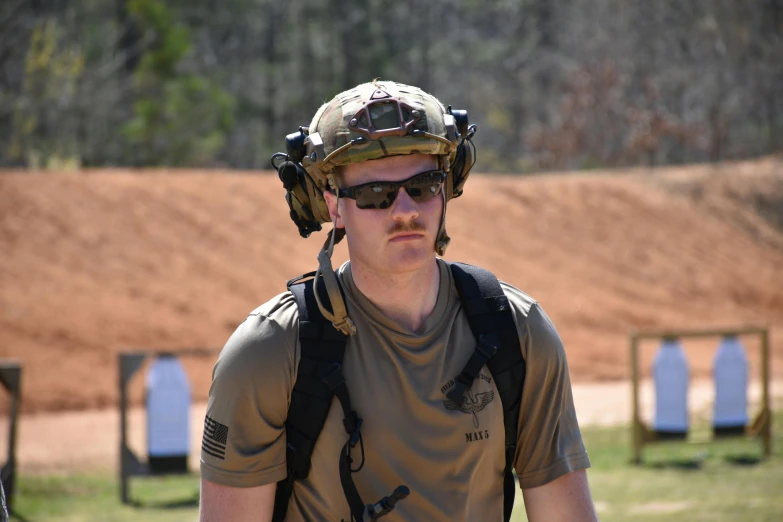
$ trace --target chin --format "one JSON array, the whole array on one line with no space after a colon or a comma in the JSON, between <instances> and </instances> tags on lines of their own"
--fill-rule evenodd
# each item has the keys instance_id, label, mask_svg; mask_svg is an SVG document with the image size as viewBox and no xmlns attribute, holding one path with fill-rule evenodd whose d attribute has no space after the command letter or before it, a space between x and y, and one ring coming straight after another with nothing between
<instances>
[{"instance_id":1,"label":"chin","mask_svg":"<svg viewBox=\"0 0 783 522\"><path fill-rule=\"evenodd\" d=\"M385 256L385 260L387 260L389 271L395 273L404 273L418 270L426 266L435 259L435 253L434 248L427 248L423 247L407 247L397 252L390 252L388 256Z\"/></svg>"}]
</instances>

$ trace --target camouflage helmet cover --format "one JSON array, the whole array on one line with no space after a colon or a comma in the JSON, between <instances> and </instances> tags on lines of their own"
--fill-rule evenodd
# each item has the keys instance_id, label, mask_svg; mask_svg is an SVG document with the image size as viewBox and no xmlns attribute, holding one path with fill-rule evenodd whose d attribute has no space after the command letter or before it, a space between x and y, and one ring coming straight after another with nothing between
<instances>
[{"instance_id":1,"label":"camouflage helmet cover","mask_svg":"<svg viewBox=\"0 0 783 522\"><path fill-rule=\"evenodd\" d=\"M375 81L360 85L337 95L318 110L309 127L305 144L307 148L302 164L317 187L312 187L321 192L330 188L328 178L338 166L391 156L418 153L439 155L442 168L448 172L457 150L458 136L455 119L436 98L419 88L389 81ZM318 201L316 213L321 214L322 222L329 221L325 205L317 194L311 193L311 200Z\"/></svg>"}]
</instances>

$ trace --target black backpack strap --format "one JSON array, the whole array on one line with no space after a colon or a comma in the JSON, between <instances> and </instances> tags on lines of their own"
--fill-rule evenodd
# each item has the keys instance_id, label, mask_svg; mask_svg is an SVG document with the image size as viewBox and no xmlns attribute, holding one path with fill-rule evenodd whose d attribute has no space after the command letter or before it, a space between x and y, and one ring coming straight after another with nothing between
<instances>
[{"instance_id":1,"label":"black backpack strap","mask_svg":"<svg viewBox=\"0 0 783 522\"><path fill-rule=\"evenodd\" d=\"M514 503L515 484L512 472L515 453L521 400L526 370L512 309L496 277L484 269L461 263L449 263L460 299L464 308L472 331L478 342L476 349L449 394L450 399L460 402L464 391L470 387L482 368L486 364L495 381L503 408L505 433L504 510L504 521L509 522Z\"/></svg>"},{"instance_id":2,"label":"black backpack strap","mask_svg":"<svg viewBox=\"0 0 783 522\"><path fill-rule=\"evenodd\" d=\"M288 287L296 300L299 316L299 337L301 348L300 359L285 426L287 441L286 453L288 477L278 482L273 513L273 522L284 522L295 482L308 476L315 444L323 428L334 397L337 397L344 413L343 423L348 439L341 451L339 459L340 481L351 512L351 519L358 522L371 521L389 512L396 502L407 496L409 490L403 486L398 487L391 497L386 497L376 504L365 505L351 477L364 466L364 447L361 431L362 420L353 409L342 370L342 365L347 339L321 312L315 298L314 280L310 279L315 273L310 273L288 281ZM361 460L355 469L351 453L359 445ZM321 303L329 303L326 288L319 285Z\"/></svg>"},{"instance_id":3,"label":"black backpack strap","mask_svg":"<svg viewBox=\"0 0 783 522\"><path fill-rule=\"evenodd\" d=\"M277 484L273 518L273 522L284 521L295 481L308 477L314 446L323 428L335 394L335 375L339 374L344 355L347 337L337 330L322 316L315 299L312 279L300 283L303 278L313 275L307 275L289 281L288 286L296 301L299 317L299 336L301 348L301 355L285 426L287 441L286 453L288 476ZM320 289L322 302L329 303L324 288Z\"/></svg>"},{"instance_id":4,"label":"black backpack strap","mask_svg":"<svg viewBox=\"0 0 783 522\"><path fill-rule=\"evenodd\" d=\"M277 484L273 522L284 522L294 483L309 474L313 449L327 417L333 399L336 394L344 411L344 425L349 438L340 455L340 478L351 512L352 519L361 521L373 505L364 506L350 476L361 469L364 459L360 429L362 421L351 407L350 400L341 369L347 338L323 317L316 303L312 279L300 283L312 273L290 281L288 286L296 301L299 314L299 333L301 356L286 422L288 477ZM504 410L506 457L504 484L504 520L509 522L514 501L515 487L512 471L525 366L510 305L497 280L490 272L468 265L455 263L450 265L461 300L478 345L449 395L454 394L460 402L463 393L473 382L483 366L487 365L495 380ZM362 461L357 469L353 469L350 452L357 444L361 447ZM407 488L400 486L393 495L406 496ZM329 303L325 289L319 288L322 302ZM389 499L385 497L376 507ZM389 510L394 502L387 502Z\"/></svg>"}]
</instances>

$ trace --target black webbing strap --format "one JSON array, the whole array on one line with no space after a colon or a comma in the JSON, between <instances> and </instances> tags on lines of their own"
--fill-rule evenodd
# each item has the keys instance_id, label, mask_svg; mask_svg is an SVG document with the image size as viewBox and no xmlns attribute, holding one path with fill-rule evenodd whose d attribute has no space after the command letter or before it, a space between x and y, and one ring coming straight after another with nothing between
<instances>
[{"instance_id":1,"label":"black webbing strap","mask_svg":"<svg viewBox=\"0 0 783 522\"><path fill-rule=\"evenodd\" d=\"M462 394L472 383L478 375L485 363L495 380L503 408L505 433L504 508L504 520L508 522L511 517L516 489L512 472L515 453L520 406L526 368L511 307L498 281L493 274L477 267L460 263L449 263L461 302L464 308L472 331L478 342L476 349L451 391L460 386L462 391L455 400L449 393L449 398L458 402L462 400Z\"/></svg>"},{"instance_id":2,"label":"black webbing strap","mask_svg":"<svg viewBox=\"0 0 783 522\"><path fill-rule=\"evenodd\" d=\"M272 522L284 522L294 482L308 475L314 445L323 427L334 396L338 397L345 415L343 422L349 438L340 455L340 479L354 520L362 521L365 508L350 474L359 471L364 462L364 448L360 432L361 420L352 409L341 368L347 337L335 329L322 315L315 300L312 280L297 283L313 273L289 281L289 289L295 297L299 313L299 332L301 356L286 423L288 477L278 483ZM473 333L478 341L476 349L458 378L455 387L459 386L464 394L485 364L493 375L503 407L506 445L504 483L504 521L509 522L514 501L515 484L512 472L521 397L525 374L525 363L522 357L512 310L496 278L490 272L468 265L455 263L450 265L460 297ZM352 469L350 450L359 444L363 460L357 469ZM323 303L329 303L324 288L320 288Z\"/></svg>"},{"instance_id":3,"label":"black webbing strap","mask_svg":"<svg viewBox=\"0 0 783 522\"><path fill-rule=\"evenodd\" d=\"M278 482L272 522L284 522L295 480L304 479L309 474L313 449L325 423L335 392L332 380L336 369L339 374L348 337L336 330L320 313L313 290L313 280L300 281L312 273L290 281L287 286L296 299L299 317L299 336L301 348L301 355L285 426L287 442L286 452L288 477ZM319 286L323 303L328 303L325 289Z\"/></svg>"},{"instance_id":4,"label":"black webbing strap","mask_svg":"<svg viewBox=\"0 0 783 522\"><path fill-rule=\"evenodd\" d=\"M350 438L342 448L339 460L339 471L341 484L351 512L352 520L363 521L365 506L350 474L360 471L364 464L364 450L363 441L360 430L363 421L352 408L349 393L340 366L336 365L333 370L324 380L338 398L344 413L343 425ZM353 460L351 456L351 450L360 444L361 456L361 461L357 469L352 468Z\"/></svg>"},{"instance_id":5,"label":"black webbing strap","mask_svg":"<svg viewBox=\"0 0 783 522\"><path fill-rule=\"evenodd\" d=\"M455 380L455 384L447 394L447 397L458 404L462 402L465 391L469 389L482 368L486 365L498 351L498 347L491 342L485 335L479 335L477 344L473 353L460 374Z\"/></svg>"}]
</instances>

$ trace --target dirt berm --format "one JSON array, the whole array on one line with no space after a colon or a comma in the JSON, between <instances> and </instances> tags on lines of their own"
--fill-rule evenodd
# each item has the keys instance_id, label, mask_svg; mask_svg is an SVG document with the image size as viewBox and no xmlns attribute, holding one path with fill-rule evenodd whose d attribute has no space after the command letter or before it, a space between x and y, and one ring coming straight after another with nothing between
<instances>
[{"instance_id":1,"label":"dirt berm","mask_svg":"<svg viewBox=\"0 0 783 522\"><path fill-rule=\"evenodd\" d=\"M71 173L0 171L0 358L15 358L23 362L23 405L26 412L111 406L117 399L117 353L128 350L174 350L191 347L220 348L237 324L256 306L284 289L286 279L314 268L324 232L302 240L288 217L281 184L274 174L253 172L101 170ZM638 329L770 326L774 375L783 374L783 157L722 165L532 176L471 176L464 196L450 203L448 228L453 241L446 258L481 265L535 297L553 319L565 343L574 381L622 379L629 375L628 334ZM694 377L708 377L717 338L685 343ZM213 356L186 358L195 398L203 399L208 391ZM755 377L759 373L757 339L745 337ZM136 403L142 398L143 378L135 378L132 395ZM645 372L656 347L653 342L643 345ZM336 255L338 261L347 258L342 245Z\"/></svg>"}]
</instances>

